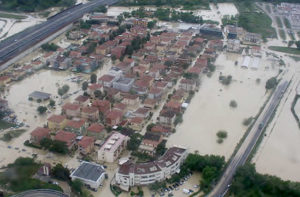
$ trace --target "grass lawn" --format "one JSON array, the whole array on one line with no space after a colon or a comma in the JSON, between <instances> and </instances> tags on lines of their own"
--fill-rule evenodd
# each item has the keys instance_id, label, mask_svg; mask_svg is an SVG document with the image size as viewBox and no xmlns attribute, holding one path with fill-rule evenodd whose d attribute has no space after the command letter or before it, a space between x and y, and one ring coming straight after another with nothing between
<instances>
[{"instance_id":1,"label":"grass lawn","mask_svg":"<svg viewBox=\"0 0 300 197\"><path fill-rule=\"evenodd\" d=\"M286 40L286 35L284 31L285 30L280 29L279 31L280 37L284 40Z\"/></svg>"},{"instance_id":2,"label":"grass lawn","mask_svg":"<svg viewBox=\"0 0 300 197\"><path fill-rule=\"evenodd\" d=\"M272 38L277 37L275 29L270 25L272 25L272 21L267 14L263 13L260 9L258 9L254 2L247 1L245 2L241 2L235 3L236 6L240 14L238 20L238 25L242 27L249 32L257 33L261 34L263 38L268 38L266 37Z\"/></svg>"},{"instance_id":3,"label":"grass lawn","mask_svg":"<svg viewBox=\"0 0 300 197\"><path fill-rule=\"evenodd\" d=\"M269 46L271 47L267 47L271 50L277 51L280 52L287 53L291 54L300 55L300 50L296 48L283 47L277 46Z\"/></svg>"},{"instance_id":4,"label":"grass lawn","mask_svg":"<svg viewBox=\"0 0 300 197\"><path fill-rule=\"evenodd\" d=\"M276 22L278 26L278 27L282 28L283 26L282 22L280 18L281 17L276 16Z\"/></svg>"},{"instance_id":5,"label":"grass lawn","mask_svg":"<svg viewBox=\"0 0 300 197\"><path fill-rule=\"evenodd\" d=\"M11 123L9 123L3 120L0 120L0 129L6 129L12 127L16 126L15 125Z\"/></svg>"},{"instance_id":6,"label":"grass lawn","mask_svg":"<svg viewBox=\"0 0 300 197\"><path fill-rule=\"evenodd\" d=\"M15 19L19 20L27 18L26 16L21 15L17 15L13 14L5 13L0 12L0 18L6 18Z\"/></svg>"},{"instance_id":7,"label":"grass lawn","mask_svg":"<svg viewBox=\"0 0 300 197\"><path fill-rule=\"evenodd\" d=\"M284 23L286 27L287 28L291 28L291 25L288 19L286 18L284 18Z\"/></svg>"}]
</instances>

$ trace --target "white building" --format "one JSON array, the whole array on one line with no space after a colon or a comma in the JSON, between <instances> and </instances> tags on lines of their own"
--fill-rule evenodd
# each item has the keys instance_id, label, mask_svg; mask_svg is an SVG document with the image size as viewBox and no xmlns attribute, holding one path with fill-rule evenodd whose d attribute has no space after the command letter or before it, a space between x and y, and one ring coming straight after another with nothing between
<instances>
[{"instance_id":1,"label":"white building","mask_svg":"<svg viewBox=\"0 0 300 197\"><path fill-rule=\"evenodd\" d=\"M119 185L121 189L128 191L130 186L142 185L146 185L151 184L157 181L161 181L167 178L169 178L174 174L180 172L180 167L186 158L188 154L187 149L178 147L170 147L164 155L157 160L152 162L140 163L135 163L128 161L121 165L120 166L115 176L117 184Z\"/></svg>"},{"instance_id":2,"label":"white building","mask_svg":"<svg viewBox=\"0 0 300 197\"><path fill-rule=\"evenodd\" d=\"M72 180L73 181L77 179L81 180L84 184L89 186L92 189L96 191L105 178L105 175L106 173L103 167L102 166L97 164L84 161L83 161L78 168L74 171L72 173L70 176Z\"/></svg>"},{"instance_id":3,"label":"white building","mask_svg":"<svg viewBox=\"0 0 300 197\"><path fill-rule=\"evenodd\" d=\"M117 132L113 132L111 136L107 139L98 152L98 160L100 161L109 162L113 162L119 157L121 153L126 147L128 139L128 137Z\"/></svg>"},{"instance_id":4,"label":"white building","mask_svg":"<svg viewBox=\"0 0 300 197\"><path fill-rule=\"evenodd\" d=\"M239 52L240 50L240 40L230 39L227 41L227 51L230 52Z\"/></svg>"}]
</instances>

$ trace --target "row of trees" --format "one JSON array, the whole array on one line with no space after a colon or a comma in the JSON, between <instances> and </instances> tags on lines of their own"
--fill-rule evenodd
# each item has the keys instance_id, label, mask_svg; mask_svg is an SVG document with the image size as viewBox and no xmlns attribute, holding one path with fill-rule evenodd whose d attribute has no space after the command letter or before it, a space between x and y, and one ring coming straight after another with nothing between
<instances>
[{"instance_id":1,"label":"row of trees","mask_svg":"<svg viewBox=\"0 0 300 197\"><path fill-rule=\"evenodd\" d=\"M40 146L43 148L48 150L52 152L63 154L67 154L69 151L67 146L66 143L60 141L48 139L49 138L43 138L40 142Z\"/></svg>"}]
</instances>

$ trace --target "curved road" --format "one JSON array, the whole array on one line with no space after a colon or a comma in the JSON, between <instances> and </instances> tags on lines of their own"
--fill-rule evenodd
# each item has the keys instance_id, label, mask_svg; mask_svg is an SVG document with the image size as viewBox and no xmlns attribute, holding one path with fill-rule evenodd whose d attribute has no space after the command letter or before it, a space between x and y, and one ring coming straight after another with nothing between
<instances>
[{"instance_id":1,"label":"curved road","mask_svg":"<svg viewBox=\"0 0 300 197\"><path fill-rule=\"evenodd\" d=\"M258 118L253 127L249 133L241 146L235 155L226 169L222 177L211 193L207 196L216 197L224 197L227 192L230 186L233 177L237 169L244 164L262 133L262 132L272 116L282 97L288 86L288 81L284 81L278 85L271 99L268 103L264 110Z\"/></svg>"},{"instance_id":2,"label":"curved road","mask_svg":"<svg viewBox=\"0 0 300 197\"><path fill-rule=\"evenodd\" d=\"M27 29L17 34L12 36L5 40L0 43L0 70L6 69L8 67L3 65L4 63L15 57L44 39L71 23L77 20L82 17L86 13L90 12L96 7L103 5L112 5L120 0L95 0L88 3L75 6L62 12L43 23Z\"/></svg>"}]
</instances>

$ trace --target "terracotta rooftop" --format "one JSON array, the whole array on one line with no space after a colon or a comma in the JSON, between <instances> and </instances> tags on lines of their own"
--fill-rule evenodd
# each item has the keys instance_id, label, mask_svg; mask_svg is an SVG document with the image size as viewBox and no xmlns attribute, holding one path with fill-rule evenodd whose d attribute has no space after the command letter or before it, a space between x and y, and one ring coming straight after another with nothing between
<instances>
[{"instance_id":1,"label":"terracotta rooftop","mask_svg":"<svg viewBox=\"0 0 300 197\"><path fill-rule=\"evenodd\" d=\"M75 140L76 138L76 134L71 132L63 131L59 131L55 136L55 140L65 142L68 144L66 145L70 145L70 142Z\"/></svg>"},{"instance_id":2,"label":"terracotta rooftop","mask_svg":"<svg viewBox=\"0 0 300 197\"><path fill-rule=\"evenodd\" d=\"M81 95L80 95L74 100L81 103L86 102L89 98L89 97Z\"/></svg>"},{"instance_id":3,"label":"terracotta rooftop","mask_svg":"<svg viewBox=\"0 0 300 197\"><path fill-rule=\"evenodd\" d=\"M79 109L80 107L80 105L78 104L67 103L61 107L63 108L62 109L66 110L70 110L74 111Z\"/></svg>"},{"instance_id":4,"label":"terracotta rooftop","mask_svg":"<svg viewBox=\"0 0 300 197\"><path fill-rule=\"evenodd\" d=\"M106 75L108 74L104 75L97 80L105 82L109 82L113 81L113 80L115 77L111 75Z\"/></svg>"},{"instance_id":5,"label":"terracotta rooftop","mask_svg":"<svg viewBox=\"0 0 300 197\"><path fill-rule=\"evenodd\" d=\"M91 132L98 133L102 132L103 130L104 132L105 127L101 124L96 123L92 124L90 127L89 126L87 130Z\"/></svg>"},{"instance_id":6,"label":"terracotta rooftop","mask_svg":"<svg viewBox=\"0 0 300 197\"><path fill-rule=\"evenodd\" d=\"M83 113L87 113L90 114L98 112L98 108L94 107L91 107L87 106L83 108L82 111Z\"/></svg>"},{"instance_id":7,"label":"terracotta rooftop","mask_svg":"<svg viewBox=\"0 0 300 197\"><path fill-rule=\"evenodd\" d=\"M39 137L43 137L49 135L51 131L50 129L41 127L38 127L32 131L31 134L33 136Z\"/></svg>"},{"instance_id":8,"label":"terracotta rooftop","mask_svg":"<svg viewBox=\"0 0 300 197\"><path fill-rule=\"evenodd\" d=\"M66 116L62 115L53 115L49 117L48 120L48 121L52 122L59 123L63 122L66 118Z\"/></svg>"},{"instance_id":9,"label":"terracotta rooftop","mask_svg":"<svg viewBox=\"0 0 300 197\"><path fill-rule=\"evenodd\" d=\"M85 136L78 142L78 146L85 148L86 148L94 143L95 139L93 137Z\"/></svg>"},{"instance_id":10,"label":"terracotta rooftop","mask_svg":"<svg viewBox=\"0 0 300 197\"><path fill-rule=\"evenodd\" d=\"M85 120L81 119L77 120L69 120L67 123L67 127L69 127L77 129L81 128L85 123Z\"/></svg>"}]
</instances>

